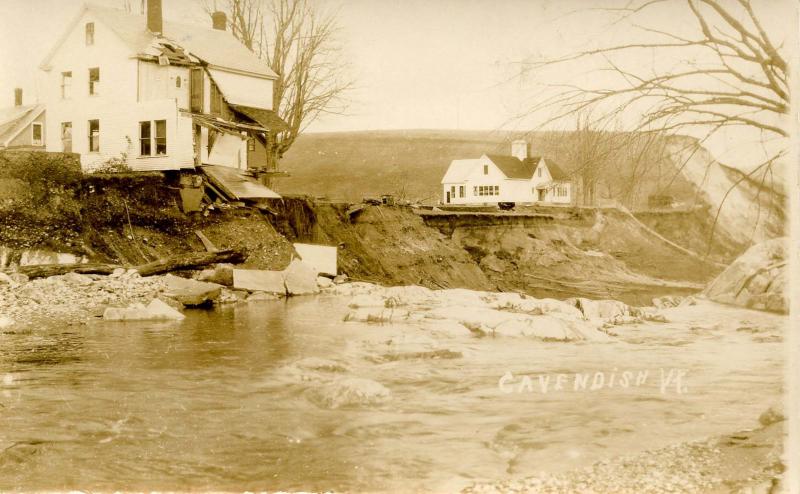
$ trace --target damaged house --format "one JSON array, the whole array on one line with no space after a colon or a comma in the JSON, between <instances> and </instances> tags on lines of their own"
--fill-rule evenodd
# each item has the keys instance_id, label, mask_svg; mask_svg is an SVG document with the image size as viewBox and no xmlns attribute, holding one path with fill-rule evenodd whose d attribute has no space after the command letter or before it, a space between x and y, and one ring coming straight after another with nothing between
<instances>
[{"instance_id":1,"label":"damaged house","mask_svg":"<svg viewBox=\"0 0 800 494\"><path fill-rule=\"evenodd\" d=\"M91 170L111 160L123 160L133 171L155 171L192 169L198 166L223 169L222 174L245 170L267 172L267 143L272 135L286 126L273 109L273 82L277 76L268 66L227 31L225 13L214 12L211 29L162 20L161 0L147 0L147 16L88 4L83 7L39 67L45 71L46 116L46 150L80 153L83 170Z\"/></svg>"}]
</instances>

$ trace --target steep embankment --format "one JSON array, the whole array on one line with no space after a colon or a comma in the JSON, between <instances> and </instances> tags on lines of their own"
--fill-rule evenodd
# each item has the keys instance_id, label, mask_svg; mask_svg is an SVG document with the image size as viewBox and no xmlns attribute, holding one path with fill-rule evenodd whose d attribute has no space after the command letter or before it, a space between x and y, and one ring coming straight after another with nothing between
<instances>
[{"instance_id":1,"label":"steep embankment","mask_svg":"<svg viewBox=\"0 0 800 494\"><path fill-rule=\"evenodd\" d=\"M594 298L614 298L637 304L648 302L656 295L683 294L699 291L704 283L721 270L718 266L687 255L645 230L629 215L613 210L604 211L578 210L550 215L524 216L470 215L442 215L423 218L411 208L370 206L350 218L345 205L304 203L296 199L294 205L279 215L287 220L278 224L278 229L287 236L308 242L338 244L340 269L352 277L393 285L416 284L432 288L457 287L485 290L518 291L544 297L565 298L579 296Z\"/></svg>"},{"instance_id":2,"label":"steep embankment","mask_svg":"<svg viewBox=\"0 0 800 494\"><path fill-rule=\"evenodd\" d=\"M680 164L680 174L696 186L700 200L709 206L709 211L716 221L716 231L720 234L737 239L744 248L785 234L787 201L785 193L783 172L780 163L776 163L770 168L765 167L751 174L726 166L716 161L710 153L691 139L675 139L669 148L675 162Z\"/></svg>"}]
</instances>

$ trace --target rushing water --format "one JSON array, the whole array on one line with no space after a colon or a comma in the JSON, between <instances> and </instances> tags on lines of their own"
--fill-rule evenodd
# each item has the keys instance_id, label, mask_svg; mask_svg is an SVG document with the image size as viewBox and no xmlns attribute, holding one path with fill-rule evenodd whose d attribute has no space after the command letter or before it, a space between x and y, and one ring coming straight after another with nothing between
<instances>
[{"instance_id":1,"label":"rushing water","mask_svg":"<svg viewBox=\"0 0 800 494\"><path fill-rule=\"evenodd\" d=\"M456 490L474 481L522 476L541 470L563 470L608 457L754 426L759 413L780 397L782 376L781 317L718 306L711 311L689 307L668 316L675 322L618 328L619 336L609 343L544 343L531 340L430 335L412 326L341 323L346 307L342 299L320 297L248 304L214 311L190 311L183 323L107 323L0 334L0 489L251 490ZM340 363L347 370L338 374L375 380L391 390L391 398L381 404L327 409L310 399L309 393L323 384L324 373L298 373L297 361L319 356ZM419 341L461 353L461 358L380 358ZM602 371L606 386L601 390L573 390L574 374ZM674 383L662 393L660 369L685 371L683 394L676 392ZM645 384L624 388L619 384L623 370L650 371ZM565 373L565 389L541 392L538 375L555 377ZM497 382L508 371L512 376L501 390ZM526 387L524 376L529 376L533 387ZM613 373L616 385L608 388Z\"/></svg>"}]
</instances>

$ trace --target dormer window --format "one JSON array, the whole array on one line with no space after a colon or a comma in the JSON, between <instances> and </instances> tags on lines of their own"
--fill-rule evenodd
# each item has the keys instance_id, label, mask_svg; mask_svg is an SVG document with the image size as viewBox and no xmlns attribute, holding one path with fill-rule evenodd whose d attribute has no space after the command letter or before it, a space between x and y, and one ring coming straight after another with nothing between
<instances>
[{"instance_id":1,"label":"dormer window","mask_svg":"<svg viewBox=\"0 0 800 494\"><path fill-rule=\"evenodd\" d=\"M93 21L85 24L85 43L88 47L94 44L94 32L95 34L94 27L95 27Z\"/></svg>"},{"instance_id":2,"label":"dormer window","mask_svg":"<svg viewBox=\"0 0 800 494\"><path fill-rule=\"evenodd\" d=\"M98 94L99 90L100 76L99 68L89 68L89 95L94 95Z\"/></svg>"},{"instance_id":3,"label":"dormer window","mask_svg":"<svg viewBox=\"0 0 800 494\"><path fill-rule=\"evenodd\" d=\"M483 170L484 175L488 175L488 171L489 169L488 165L484 165Z\"/></svg>"}]
</instances>

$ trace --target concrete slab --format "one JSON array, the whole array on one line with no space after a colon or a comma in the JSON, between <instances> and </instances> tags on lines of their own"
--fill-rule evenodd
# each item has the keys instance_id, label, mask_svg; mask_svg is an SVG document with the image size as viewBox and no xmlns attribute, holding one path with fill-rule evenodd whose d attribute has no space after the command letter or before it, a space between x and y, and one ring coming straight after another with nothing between
<instances>
[{"instance_id":1,"label":"concrete slab","mask_svg":"<svg viewBox=\"0 0 800 494\"><path fill-rule=\"evenodd\" d=\"M337 276L337 247L321 245L298 243L292 244L303 262L316 269L318 273L325 274L332 276Z\"/></svg>"}]
</instances>

